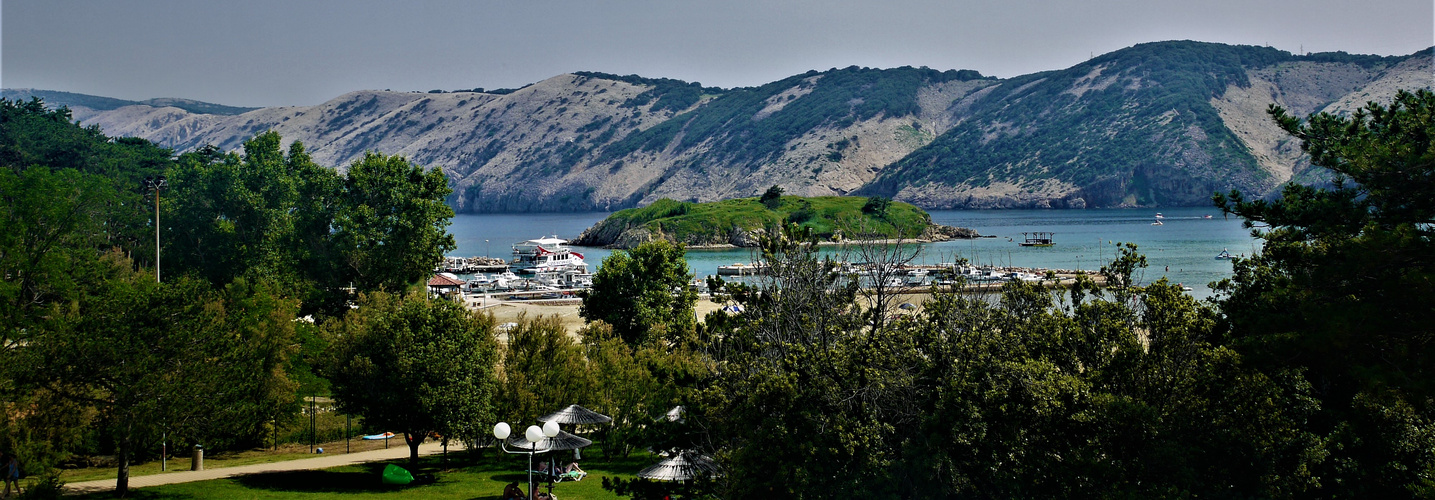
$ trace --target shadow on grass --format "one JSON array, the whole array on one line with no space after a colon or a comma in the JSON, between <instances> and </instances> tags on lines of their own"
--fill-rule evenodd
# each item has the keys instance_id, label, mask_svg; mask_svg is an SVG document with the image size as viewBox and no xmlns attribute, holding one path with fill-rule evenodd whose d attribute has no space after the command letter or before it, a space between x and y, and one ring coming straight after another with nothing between
<instances>
[{"instance_id":1,"label":"shadow on grass","mask_svg":"<svg viewBox=\"0 0 1435 500\"><path fill-rule=\"evenodd\" d=\"M374 462L345 467L349 470L312 470L290 471L245 475L232 479L246 488L262 490L304 493L343 493L399 491L424 485L387 485L382 483L381 472L389 462ZM420 471L411 471L417 476ZM406 468L408 464L398 464Z\"/></svg>"}]
</instances>

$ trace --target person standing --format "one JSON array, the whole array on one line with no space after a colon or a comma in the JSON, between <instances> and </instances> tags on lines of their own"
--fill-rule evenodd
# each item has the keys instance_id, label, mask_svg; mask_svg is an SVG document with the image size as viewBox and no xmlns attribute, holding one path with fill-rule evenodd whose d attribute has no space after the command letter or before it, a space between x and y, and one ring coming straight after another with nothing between
<instances>
[{"instance_id":1,"label":"person standing","mask_svg":"<svg viewBox=\"0 0 1435 500\"><path fill-rule=\"evenodd\" d=\"M15 456L8 453L0 453L0 479L3 479L5 486L3 499L11 497L11 491L12 483L16 496L21 493L18 482L19 476L19 463Z\"/></svg>"}]
</instances>

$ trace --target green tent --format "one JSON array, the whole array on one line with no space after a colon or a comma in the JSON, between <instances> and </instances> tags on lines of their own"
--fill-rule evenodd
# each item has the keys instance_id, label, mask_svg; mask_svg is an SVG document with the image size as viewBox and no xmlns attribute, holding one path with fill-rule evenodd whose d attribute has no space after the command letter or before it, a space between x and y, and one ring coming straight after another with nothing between
<instances>
[{"instance_id":1,"label":"green tent","mask_svg":"<svg viewBox=\"0 0 1435 500\"><path fill-rule=\"evenodd\" d=\"M403 468L392 464L387 464L382 473L382 483L389 485L406 485L414 481L414 478L410 472Z\"/></svg>"}]
</instances>

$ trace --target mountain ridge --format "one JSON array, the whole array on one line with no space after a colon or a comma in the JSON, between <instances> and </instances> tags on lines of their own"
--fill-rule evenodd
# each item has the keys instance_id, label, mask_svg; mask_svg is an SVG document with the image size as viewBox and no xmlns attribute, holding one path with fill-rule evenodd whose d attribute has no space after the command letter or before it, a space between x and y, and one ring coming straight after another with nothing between
<instances>
[{"instance_id":1,"label":"mountain ridge","mask_svg":"<svg viewBox=\"0 0 1435 500\"><path fill-rule=\"evenodd\" d=\"M449 202L459 212L608 211L647 204L661 198L698 202L753 196L775 184L798 196L882 195L929 209L964 208L1163 206L1206 204L1212 192L1234 189L1265 196L1287 181L1321 182L1292 139L1280 133L1263 113L1274 102L1302 115L1318 111L1347 112L1369 100L1389 102L1397 89L1432 88L1431 48L1408 56L1362 56L1336 52L1298 56L1271 48L1176 41L1142 44L1095 57L1069 68L998 80L970 70L842 68L804 73L755 87L720 89L677 80L581 72L561 75L517 89L429 93L356 90L316 106L263 108L229 116L138 104L106 109L72 106L73 117L115 136L139 136L182 151L210 144L232 151L253 134L272 129L288 140L302 140L317 162L342 168L369 149L404 155L421 164L444 168L456 189Z\"/></svg>"}]
</instances>

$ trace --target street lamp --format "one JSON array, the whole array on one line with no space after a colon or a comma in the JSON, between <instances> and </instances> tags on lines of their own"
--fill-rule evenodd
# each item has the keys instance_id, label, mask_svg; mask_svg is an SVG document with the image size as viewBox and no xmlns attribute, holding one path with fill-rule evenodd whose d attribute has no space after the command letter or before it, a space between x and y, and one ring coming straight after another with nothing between
<instances>
[{"instance_id":1,"label":"street lamp","mask_svg":"<svg viewBox=\"0 0 1435 500\"><path fill-rule=\"evenodd\" d=\"M542 427L531 425L525 430L524 436L528 444L526 452L529 456L528 465L528 488L526 493L529 498L533 498L534 484L532 476L533 468L533 455L541 450L536 449L537 443L545 439L557 436L560 428L556 422L550 421ZM497 438L506 453L516 453L507 449L506 440L512 434L510 425L504 422L498 422L493 429L493 436ZM547 452L546 448L540 451Z\"/></svg>"},{"instance_id":2,"label":"street lamp","mask_svg":"<svg viewBox=\"0 0 1435 500\"><path fill-rule=\"evenodd\" d=\"M165 176L162 175L158 176L147 176L144 180L144 186L146 190L151 190L154 192L155 206L155 231L156 253L156 280L160 283L160 237L159 233L160 229L159 212L159 191L167 186L167 180Z\"/></svg>"}]
</instances>

